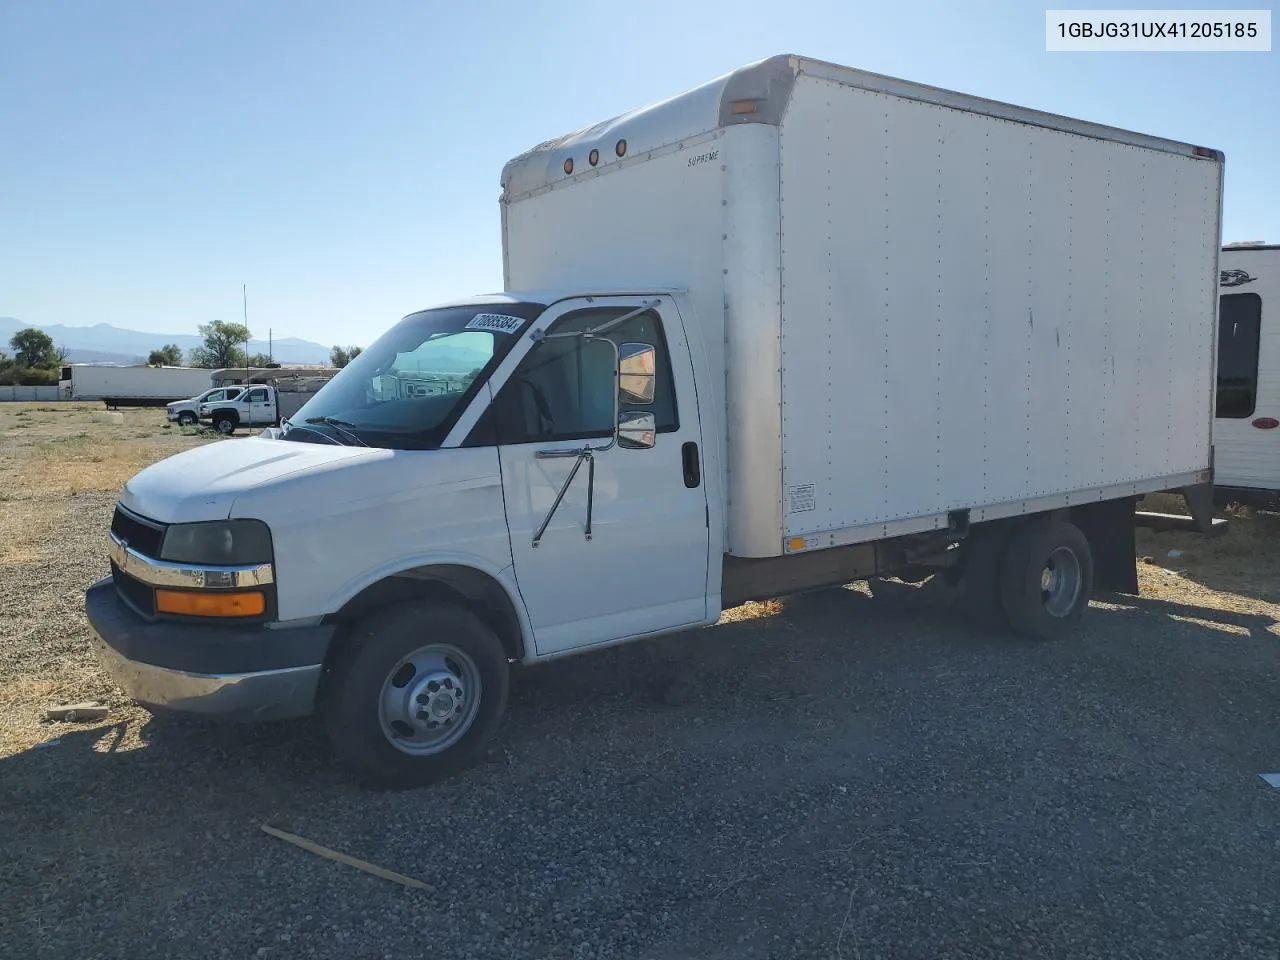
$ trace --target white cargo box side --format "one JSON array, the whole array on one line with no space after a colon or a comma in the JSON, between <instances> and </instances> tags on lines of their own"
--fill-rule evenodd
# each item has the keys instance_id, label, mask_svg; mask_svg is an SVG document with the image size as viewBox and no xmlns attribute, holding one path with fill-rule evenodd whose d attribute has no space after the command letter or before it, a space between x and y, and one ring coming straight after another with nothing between
<instances>
[{"instance_id":1,"label":"white cargo box side","mask_svg":"<svg viewBox=\"0 0 1280 960\"><path fill-rule=\"evenodd\" d=\"M1008 514L1191 483L1209 466L1221 165L1211 159L990 116L973 110L860 88L838 77L800 74L781 122L783 474L787 537L810 537L809 547L858 541L940 525L951 509Z\"/></svg>"},{"instance_id":2,"label":"white cargo box side","mask_svg":"<svg viewBox=\"0 0 1280 960\"><path fill-rule=\"evenodd\" d=\"M503 232L507 289L685 288L696 310L693 330L709 347L712 403L701 407L725 439L726 550L737 557L765 557L946 526L951 510L971 510L971 522L1169 488L1208 480L1221 189L1221 155L1184 144L979 99L806 59L783 56L753 64L683 95L534 148L504 169Z\"/></svg>"}]
</instances>

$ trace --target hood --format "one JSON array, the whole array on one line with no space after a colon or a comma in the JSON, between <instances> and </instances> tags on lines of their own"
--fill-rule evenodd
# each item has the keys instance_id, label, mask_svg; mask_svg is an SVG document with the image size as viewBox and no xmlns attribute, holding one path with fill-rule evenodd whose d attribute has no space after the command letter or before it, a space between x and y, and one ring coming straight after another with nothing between
<instances>
[{"instance_id":1,"label":"hood","mask_svg":"<svg viewBox=\"0 0 1280 960\"><path fill-rule=\"evenodd\" d=\"M146 468L128 481L120 498L123 505L138 514L164 523L208 521L227 518L237 497L261 485L305 472L337 470L354 463L389 458L393 451L365 447L302 443L254 437L209 443L170 457Z\"/></svg>"}]
</instances>

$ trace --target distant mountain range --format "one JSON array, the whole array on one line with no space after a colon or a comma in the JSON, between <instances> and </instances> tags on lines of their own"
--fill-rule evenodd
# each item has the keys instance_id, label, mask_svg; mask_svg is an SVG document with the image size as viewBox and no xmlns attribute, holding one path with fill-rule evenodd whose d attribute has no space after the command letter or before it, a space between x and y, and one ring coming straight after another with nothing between
<instances>
[{"instance_id":1,"label":"distant mountain range","mask_svg":"<svg viewBox=\"0 0 1280 960\"><path fill-rule=\"evenodd\" d=\"M57 345L66 348L71 362L132 363L144 362L151 351L172 343L177 345L185 352L203 344L202 338L194 334L150 333L119 328L103 323L87 326L46 325L28 324L11 317L0 317L0 348L7 353L9 340L19 330L34 326L50 335ZM331 348L315 342L289 337L274 340L271 351L274 359L282 363L315 364L328 362ZM249 342L249 353L268 353L268 341L255 339Z\"/></svg>"}]
</instances>

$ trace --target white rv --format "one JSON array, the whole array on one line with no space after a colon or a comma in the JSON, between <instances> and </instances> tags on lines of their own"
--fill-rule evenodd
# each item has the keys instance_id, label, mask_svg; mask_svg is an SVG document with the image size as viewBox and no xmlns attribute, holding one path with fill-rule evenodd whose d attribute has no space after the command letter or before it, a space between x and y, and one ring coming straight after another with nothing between
<instances>
[{"instance_id":1,"label":"white rv","mask_svg":"<svg viewBox=\"0 0 1280 960\"><path fill-rule=\"evenodd\" d=\"M1216 499L1220 502L1234 501L1271 509L1280 509L1280 246L1257 243L1233 243L1221 251L1219 326L1217 354L1217 388L1214 430Z\"/></svg>"},{"instance_id":2,"label":"white rv","mask_svg":"<svg viewBox=\"0 0 1280 960\"><path fill-rule=\"evenodd\" d=\"M500 721L513 660L527 664L714 623L728 605L880 575L953 577L994 619L1031 638L1058 638L1074 628L1095 589L1137 592L1133 504L1145 492L1184 489L1209 493L1223 158L1217 151L954 93L798 57L780 56L736 70L687 93L543 144L505 165L501 200L505 292L412 312L358 356L273 435L191 450L145 469L126 484L111 526L112 575L89 589L85 603L103 664L132 697L156 710L259 719L322 713L336 756L370 782L425 783L470 762ZM458 389L418 391L427 378Z\"/></svg>"}]
</instances>

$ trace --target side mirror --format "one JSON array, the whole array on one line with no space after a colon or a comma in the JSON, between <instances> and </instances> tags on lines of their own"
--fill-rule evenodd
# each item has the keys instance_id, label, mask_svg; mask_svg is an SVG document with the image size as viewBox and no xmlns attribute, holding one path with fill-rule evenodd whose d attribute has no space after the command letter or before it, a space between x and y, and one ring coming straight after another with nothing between
<instances>
[{"instance_id":1,"label":"side mirror","mask_svg":"<svg viewBox=\"0 0 1280 960\"><path fill-rule=\"evenodd\" d=\"M652 345L634 342L619 345L619 371L618 388L622 402L632 404L649 404L654 401L656 378L656 349Z\"/></svg>"},{"instance_id":2,"label":"side mirror","mask_svg":"<svg viewBox=\"0 0 1280 960\"><path fill-rule=\"evenodd\" d=\"M618 422L618 446L627 449L647 449L655 446L656 434L656 422L654 414L645 412L629 411L620 414Z\"/></svg>"}]
</instances>

